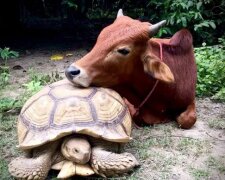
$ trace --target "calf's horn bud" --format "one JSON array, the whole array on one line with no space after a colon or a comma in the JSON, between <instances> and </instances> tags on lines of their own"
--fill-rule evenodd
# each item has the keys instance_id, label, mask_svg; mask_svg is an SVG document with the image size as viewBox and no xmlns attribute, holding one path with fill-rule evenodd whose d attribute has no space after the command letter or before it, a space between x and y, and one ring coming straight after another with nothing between
<instances>
[{"instance_id":1,"label":"calf's horn bud","mask_svg":"<svg viewBox=\"0 0 225 180\"><path fill-rule=\"evenodd\" d=\"M159 23L149 26L149 30L150 28L149 32L149 36L151 37L155 35L159 30L160 28L166 24L166 20L162 20L164 21L160 21Z\"/></svg>"},{"instance_id":2,"label":"calf's horn bud","mask_svg":"<svg viewBox=\"0 0 225 180\"><path fill-rule=\"evenodd\" d=\"M121 9L119 9L117 14L117 18L125 15L123 15L123 10Z\"/></svg>"}]
</instances>

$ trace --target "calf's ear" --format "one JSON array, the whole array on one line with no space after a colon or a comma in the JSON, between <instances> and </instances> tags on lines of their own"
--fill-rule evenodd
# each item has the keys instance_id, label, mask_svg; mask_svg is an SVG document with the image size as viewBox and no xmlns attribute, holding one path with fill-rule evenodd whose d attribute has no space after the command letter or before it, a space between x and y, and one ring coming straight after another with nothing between
<instances>
[{"instance_id":1,"label":"calf's ear","mask_svg":"<svg viewBox=\"0 0 225 180\"><path fill-rule=\"evenodd\" d=\"M169 67L157 57L155 56L151 56L149 55L145 57L143 61L144 65L144 71L150 75L154 78L167 83L172 83L176 80L174 80L174 76Z\"/></svg>"}]
</instances>

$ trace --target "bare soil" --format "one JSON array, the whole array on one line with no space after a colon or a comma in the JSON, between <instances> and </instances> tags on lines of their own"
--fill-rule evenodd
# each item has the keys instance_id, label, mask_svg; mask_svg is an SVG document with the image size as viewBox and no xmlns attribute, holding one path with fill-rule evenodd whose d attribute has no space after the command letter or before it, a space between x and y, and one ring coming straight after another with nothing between
<instances>
[{"instance_id":1,"label":"bare soil","mask_svg":"<svg viewBox=\"0 0 225 180\"><path fill-rule=\"evenodd\" d=\"M134 140L125 146L124 151L132 152L140 161L140 167L128 174L117 179L168 179L179 180L205 179L220 180L225 179L225 103L214 102L207 98L203 99L197 99L197 111L198 119L194 127L189 130L185 130L178 128L176 122L146 127L139 129L134 128L132 134ZM64 78L64 69L74 61L83 56L88 51L79 48L75 48L68 51L30 50L23 51L18 59L13 59L9 60L10 72L10 85L2 90L0 90L0 98L5 97L19 97L24 90L23 84L28 82L29 70L32 67L37 73L48 74L52 72L57 72ZM0 155L7 164L12 158L18 154L16 147L16 118L14 118L12 127L8 129L0 125L0 138L6 138L10 139L5 144L6 149L4 148L0 151ZM73 56L67 57L60 61L50 61L50 55L59 54L65 55L72 52ZM90 180L95 178L86 178Z\"/></svg>"}]
</instances>

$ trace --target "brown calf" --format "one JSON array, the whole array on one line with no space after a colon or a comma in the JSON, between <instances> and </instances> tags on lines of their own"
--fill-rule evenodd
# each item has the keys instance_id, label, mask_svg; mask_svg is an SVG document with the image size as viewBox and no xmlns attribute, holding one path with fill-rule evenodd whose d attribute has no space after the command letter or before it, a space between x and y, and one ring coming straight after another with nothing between
<instances>
[{"instance_id":1,"label":"brown calf","mask_svg":"<svg viewBox=\"0 0 225 180\"><path fill-rule=\"evenodd\" d=\"M195 105L195 89L197 76L192 44L192 37L188 30L182 30L178 32L170 39L165 39L149 38L153 36L165 22L163 21L155 25L146 22L142 22L135 20L123 15L121 9L115 22L102 30L93 49L85 56L71 65L66 71L66 76L70 81L79 86L87 87L92 85L97 86L110 87L118 91L121 95L125 97L130 110L135 114L133 106L138 107L145 98L146 100L139 110L138 118L136 117L136 123L141 124L142 122L150 124L166 122L168 119L176 117L180 127L184 128L188 128L192 127L196 120ZM146 97L155 85L156 87L147 100Z\"/></svg>"}]
</instances>

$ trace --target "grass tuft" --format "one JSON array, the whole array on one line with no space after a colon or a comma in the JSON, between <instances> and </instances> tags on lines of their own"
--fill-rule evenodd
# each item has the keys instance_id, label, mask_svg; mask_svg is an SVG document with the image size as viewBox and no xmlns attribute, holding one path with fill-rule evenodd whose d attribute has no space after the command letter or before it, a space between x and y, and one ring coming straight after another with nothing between
<instances>
[{"instance_id":1,"label":"grass tuft","mask_svg":"<svg viewBox=\"0 0 225 180\"><path fill-rule=\"evenodd\" d=\"M225 156L220 157L220 159L216 158L217 157L210 156L206 161L206 163L209 169L213 169L217 170L222 173L225 173Z\"/></svg>"},{"instance_id":2,"label":"grass tuft","mask_svg":"<svg viewBox=\"0 0 225 180\"><path fill-rule=\"evenodd\" d=\"M181 140L180 138L176 147L176 149L182 153L182 154L189 155L194 155L198 157L200 155L204 153L208 153L209 152L211 147L209 142L205 140L201 140L189 138L181 138Z\"/></svg>"},{"instance_id":3,"label":"grass tuft","mask_svg":"<svg viewBox=\"0 0 225 180\"><path fill-rule=\"evenodd\" d=\"M207 179L209 176L210 175L208 171L203 169L194 168L190 168L190 172L194 179L197 180Z\"/></svg>"},{"instance_id":4,"label":"grass tuft","mask_svg":"<svg viewBox=\"0 0 225 180\"><path fill-rule=\"evenodd\" d=\"M208 125L210 128L217 129L225 129L225 119L213 119L208 121Z\"/></svg>"}]
</instances>

